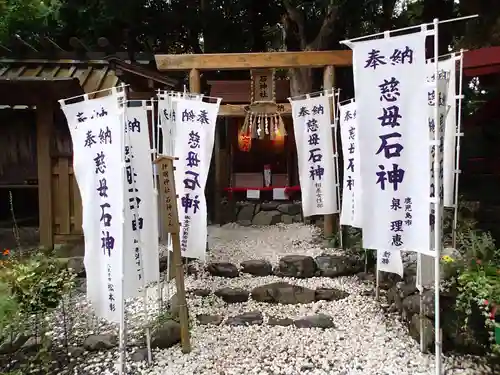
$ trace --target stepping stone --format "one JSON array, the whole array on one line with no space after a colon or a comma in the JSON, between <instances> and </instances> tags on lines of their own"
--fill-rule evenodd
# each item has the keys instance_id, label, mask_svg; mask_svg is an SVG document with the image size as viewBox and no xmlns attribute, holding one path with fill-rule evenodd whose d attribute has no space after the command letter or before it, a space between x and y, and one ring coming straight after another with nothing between
<instances>
[{"instance_id":1,"label":"stepping stone","mask_svg":"<svg viewBox=\"0 0 500 375\"><path fill-rule=\"evenodd\" d=\"M329 301L337 301L348 297L349 293L346 292L338 289L330 288L317 288L315 292L315 295L316 301L324 300Z\"/></svg>"},{"instance_id":2,"label":"stepping stone","mask_svg":"<svg viewBox=\"0 0 500 375\"><path fill-rule=\"evenodd\" d=\"M249 260L241 263L242 272L250 274L256 276L267 276L272 274L272 267L271 263L265 260Z\"/></svg>"},{"instance_id":3,"label":"stepping stone","mask_svg":"<svg viewBox=\"0 0 500 375\"><path fill-rule=\"evenodd\" d=\"M240 326L255 325L259 325L263 324L263 317L262 313L258 311L253 311L255 312L249 312L239 315L227 318L226 324L232 326Z\"/></svg>"},{"instance_id":4,"label":"stepping stone","mask_svg":"<svg viewBox=\"0 0 500 375\"><path fill-rule=\"evenodd\" d=\"M268 322L267 324L271 326L291 326L294 322L292 319L288 318L282 318L272 317L273 316L269 317Z\"/></svg>"},{"instance_id":5,"label":"stepping stone","mask_svg":"<svg viewBox=\"0 0 500 375\"><path fill-rule=\"evenodd\" d=\"M207 270L212 276L232 278L235 278L239 276L239 272L237 267L234 264L226 262L214 262L216 263L211 263L207 265Z\"/></svg>"},{"instance_id":6,"label":"stepping stone","mask_svg":"<svg viewBox=\"0 0 500 375\"><path fill-rule=\"evenodd\" d=\"M251 293L252 299L258 302L290 304L305 304L314 302L316 299L314 290L300 286L291 284L284 282L277 282L260 286L253 289Z\"/></svg>"},{"instance_id":7,"label":"stepping stone","mask_svg":"<svg viewBox=\"0 0 500 375\"><path fill-rule=\"evenodd\" d=\"M316 264L313 258L309 256L295 255L290 255L284 257L280 259L278 269L278 276L285 277L305 278L309 278L315 276L316 268Z\"/></svg>"},{"instance_id":8,"label":"stepping stone","mask_svg":"<svg viewBox=\"0 0 500 375\"><path fill-rule=\"evenodd\" d=\"M324 254L314 258L321 277L330 277L349 276L354 275L362 271L364 267L362 260L351 256L335 255L330 255Z\"/></svg>"},{"instance_id":9,"label":"stepping stone","mask_svg":"<svg viewBox=\"0 0 500 375\"><path fill-rule=\"evenodd\" d=\"M229 303L240 303L247 302L249 298L249 292L240 288L233 288L225 287L227 288L222 288L214 292L215 295L223 299L224 302Z\"/></svg>"},{"instance_id":10,"label":"stepping stone","mask_svg":"<svg viewBox=\"0 0 500 375\"><path fill-rule=\"evenodd\" d=\"M201 325L219 325L221 324L223 320L223 316L218 315L202 314L198 314L196 317L198 321Z\"/></svg>"},{"instance_id":11,"label":"stepping stone","mask_svg":"<svg viewBox=\"0 0 500 375\"><path fill-rule=\"evenodd\" d=\"M210 295L211 294L211 290L207 289L191 289L193 290L189 290L188 293L197 296L202 297L206 297Z\"/></svg>"},{"instance_id":12,"label":"stepping stone","mask_svg":"<svg viewBox=\"0 0 500 375\"><path fill-rule=\"evenodd\" d=\"M324 314L317 314L315 315L309 316L295 320L293 323L295 327L300 328L324 328L322 329L331 328L335 328L332 317L328 315Z\"/></svg>"}]
</instances>

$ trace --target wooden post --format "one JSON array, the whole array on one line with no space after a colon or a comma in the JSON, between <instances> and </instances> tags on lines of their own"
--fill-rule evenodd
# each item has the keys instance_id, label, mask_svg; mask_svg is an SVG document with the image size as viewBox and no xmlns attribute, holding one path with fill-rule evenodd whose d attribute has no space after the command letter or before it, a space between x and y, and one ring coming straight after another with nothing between
<instances>
[{"instance_id":1,"label":"wooden post","mask_svg":"<svg viewBox=\"0 0 500 375\"><path fill-rule=\"evenodd\" d=\"M189 89L191 93L201 93L201 88L200 71L197 69L191 69L189 75Z\"/></svg>"},{"instance_id":2,"label":"wooden post","mask_svg":"<svg viewBox=\"0 0 500 375\"><path fill-rule=\"evenodd\" d=\"M155 162L158 167L160 184L158 188L163 220L163 231L171 234L173 247L173 262L175 266L175 270L176 288L179 305L179 317L181 329L181 347L183 353L189 353L191 349L189 330L189 321L185 289L183 264L181 255L180 238L180 229L179 218L177 210L177 195L175 189L174 169L173 162L176 158L164 156L160 156Z\"/></svg>"},{"instance_id":3,"label":"wooden post","mask_svg":"<svg viewBox=\"0 0 500 375\"><path fill-rule=\"evenodd\" d=\"M337 219L335 214L330 214L328 215L324 215L324 234L325 238L332 237L337 227ZM330 65L325 67L324 71L323 80L323 86L324 90L328 90L333 88L335 84L335 67ZM335 108L334 104L334 100L332 100L331 107L332 123L333 121ZM334 153L338 150L335 150L335 143L332 152Z\"/></svg>"},{"instance_id":4,"label":"wooden post","mask_svg":"<svg viewBox=\"0 0 500 375\"><path fill-rule=\"evenodd\" d=\"M39 211L39 223L40 243L43 247L53 249L53 223L52 188L51 183L52 179L51 160L50 152L51 136L53 125L53 107L52 102L48 101L43 103L39 103L36 107L37 155L38 183Z\"/></svg>"},{"instance_id":5,"label":"wooden post","mask_svg":"<svg viewBox=\"0 0 500 375\"><path fill-rule=\"evenodd\" d=\"M215 131L214 154L214 168L215 172L214 197L215 221L215 224L222 225L221 214L222 186L222 171L221 148L221 133L222 129L216 125Z\"/></svg>"}]
</instances>

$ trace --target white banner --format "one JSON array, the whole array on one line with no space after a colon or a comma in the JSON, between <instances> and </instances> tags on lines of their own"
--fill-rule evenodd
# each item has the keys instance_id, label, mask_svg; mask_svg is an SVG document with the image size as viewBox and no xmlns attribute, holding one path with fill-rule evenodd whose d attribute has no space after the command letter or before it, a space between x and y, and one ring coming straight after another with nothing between
<instances>
[{"instance_id":1,"label":"white banner","mask_svg":"<svg viewBox=\"0 0 500 375\"><path fill-rule=\"evenodd\" d=\"M439 90L444 93L441 96L441 101L445 100L444 107L446 110L446 119L443 127L444 143L442 168L443 172L442 176L443 190L442 198L445 207L452 207L454 204L454 181L457 133L456 100L457 102L456 85L456 61L461 58L453 56L445 60L438 61L439 73L438 82L442 80L446 81L446 86ZM429 62L427 65L428 73L428 83L434 83L435 72L433 63Z\"/></svg>"},{"instance_id":2,"label":"white banner","mask_svg":"<svg viewBox=\"0 0 500 375\"><path fill-rule=\"evenodd\" d=\"M363 248L392 252L404 250L429 252L430 241L429 220L430 216L429 195L430 178L429 163L429 133L427 125L427 102L425 44L426 31L396 37L352 43L352 47L355 51L354 67L356 76L356 97L360 156L363 223Z\"/></svg>"},{"instance_id":3,"label":"white banner","mask_svg":"<svg viewBox=\"0 0 500 375\"><path fill-rule=\"evenodd\" d=\"M397 251L377 250L377 271L399 274L402 278L404 273L404 268L401 251Z\"/></svg>"},{"instance_id":4,"label":"white banner","mask_svg":"<svg viewBox=\"0 0 500 375\"><path fill-rule=\"evenodd\" d=\"M342 208L340 218L341 225L347 225L358 228L362 228L361 205L361 201L362 195L361 190L361 177L359 165L359 145L357 123L357 114L356 105L355 101L339 106L341 143L342 144L344 171L343 180Z\"/></svg>"},{"instance_id":5,"label":"white banner","mask_svg":"<svg viewBox=\"0 0 500 375\"><path fill-rule=\"evenodd\" d=\"M66 105L62 107L70 127L72 136L74 157L74 171L81 193L83 209L83 228L85 239L85 257L84 261L87 274L87 296L95 310L96 315L109 321L119 323L122 315L123 241L124 181L123 159L124 155L123 110L119 104L119 99L123 99L123 94L114 93L102 98Z\"/></svg>"},{"instance_id":6,"label":"white banner","mask_svg":"<svg viewBox=\"0 0 500 375\"><path fill-rule=\"evenodd\" d=\"M308 216L338 213L335 167L333 155L333 146L330 103L331 98L327 95L315 97L298 100L290 100L292 112L298 159L298 167L302 198L303 216Z\"/></svg>"},{"instance_id":7,"label":"white banner","mask_svg":"<svg viewBox=\"0 0 500 375\"><path fill-rule=\"evenodd\" d=\"M141 106L128 106L126 112L125 137L125 181L126 186L125 199L124 267L125 271L124 296L128 298L139 295L139 289L148 284L157 281L159 277L159 260L158 221L155 191L153 185L152 160L151 152L148 116L146 105L144 101Z\"/></svg>"},{"instance_id":8,"label":"white banner","mask_svg":"<svg viewBox=\"0 0 500 375\"><path fill-rule=\"evenodd\" d=\"M210 166L214 143L216 122L220 104L220 100L216 103L208 103L201 101L185 99L178 99L176 119L177 125L175 144L175 156L179 159L174 162L176 190L178 197L178 209L181 226L181 252L183 257L205 259L207 235L207 210L205 192L205 187Z\"/></svg>"}]
</instances>

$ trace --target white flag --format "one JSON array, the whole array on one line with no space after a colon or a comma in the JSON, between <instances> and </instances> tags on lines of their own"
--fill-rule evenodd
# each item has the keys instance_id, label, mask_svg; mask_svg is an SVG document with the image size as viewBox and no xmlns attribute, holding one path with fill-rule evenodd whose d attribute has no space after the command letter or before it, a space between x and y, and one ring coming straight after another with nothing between
<instances>
[{"instance_id":1,"label":"white flag","mask_svg":"<svg viewBox=\"0 0 500 375\"><path fill-rule=\"evenodd\" d=\"M125 178L126 182L125 205L125 235L124 253L125 259L124 263L125 275L124 292L125 298L137 296L139 289L148 284L159 279L158 226L156 199L153 183L152 162L147 108L144 101L140 106L130 106L130 101L126 111L125 140Z\"/></svg>"},{"instance_id":2,"label":"white flag","mask_svg":"<svg viewBox=\"0 0 500 375\"><path fill-rule=\"evenodd\" d=\"M196 258L201 260L205 259L207 235L207 212L205 192L205 187L212 157L215 135L215 129L220 103L207 103L200 100L178 99L176 118L177 126L175 144L175 156L179 159L174 162L176 191L179 197L178 202L179 219L181 224L181 251L183 257Z\"/></svg>"},{"instance_id":3,"label":"white flag","mask_svg":"<svg viewBox=\"0 0 500 375\"><path fill-rule=\"evenodd\" d=\"M363 233L363 247L391 253L403 250L429 252L430 242L429 220L430 216L429 195L430 178L429 163L429 133L427 123L427 101L425 47L426 31L396 37L352 43L352 47L355 51L354 57L355 81L361 174ZM381 261L392 263L385 257L380 257Z\"/></svg>"},{"instance_id":4,"label":"white flag","mask_svg":"<svg viewBox=\"0 0 500 375\"><path fill-rule=\"evenodd\" d=\"M340 130L344 164L342 206L340 218L341 225L347 225L358 228L362 228L361 205L361 200L362 196L361 189L361 178L359 162L359 148L357 122L357 115L356 104L354 101L340 106L339 111L340 121Z\"/></svg>"},{"instance_id":5,"label":"white flag","mask_svg":"<svg viewBox=\"0 0 500 375\"><path fill-rule=\"evenodd\" d=\"M124 159L123 109L119 104L120 94L114 93L102 98L66 105L62 107L70 127L74 153L74 170L81 194L83 209L83 228L85 240L85 256L84 261L87 274L87 296L91 302L97 316L118 323L123 314L121 310L123 297L122 289L123 267L123 232L124 188L123 157Z\"/></svg>"},{"instance_id":6,"label":"white flag","mask_svg":"<svg viewBox=\"0 0 500 375\"><path fill-rule=\"evenodd\" d=\"M297 151L299 178L301 188L303 215L307 216L331 214L338 212L335 166L333 155L333 145L331 125L330 96L326 95L300 100L290 100L292 109L293 120Z\"/></svg>"}]
</instances>

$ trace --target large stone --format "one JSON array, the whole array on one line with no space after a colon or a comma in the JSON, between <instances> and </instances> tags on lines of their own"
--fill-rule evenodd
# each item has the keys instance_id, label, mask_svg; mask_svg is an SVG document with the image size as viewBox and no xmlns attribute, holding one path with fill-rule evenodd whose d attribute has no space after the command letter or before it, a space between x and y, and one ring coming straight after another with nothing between
<instances>
[{"instance_id":1,"label":"large stone","mask_svg":"<svg viewBox=\"0 0 500 375\"><path fill-rule=\"evenodd\" d=\"M213 276L232 278L235 278L239 276L239 272L237 267L234 264L226 262L216 262L212 263L207 264L207 271Z\"/></svg>"},{"instance_id":2,"label":"large stone","mask_svg":"<svg viewBox=\"0 0 500 375\"><path fill-rule=\"evenodd\" d=\"M273 210L271 211L261 211L256 214L253 218L252 223L254 225L262 226L273 225L281 222L281 214L279 211Z\"/></svg>"},{"instance_id":3,"label":"large stone","mask_svg":"<svg viewBox=\"0 0 500 375\"><path fill-rule=\"evenodd\" d=\"M316 264L313 258L309 256L295 255L289 255L280 259L279 263L278 272L279 276L286 277L307 278L314 277L316 269Z\"/></svg>"},{"instance_id":4,"label":"large stone","mask_svg":"<svg viewBox=\"0 0 500 375\"><path fill-rule=\"evenodd\" d=\"M388 303L395 305L396 310L401 312L403 307L403 300L409 296L416 293L417 289L415 283L410 283L408 284L404 282L398 282L395 286L388 290L387 297Z\"/></svg>"},{"instance_id":5,"label":"large stone","mask_svg":"<svg viewBox=\"0 0 500 375\"><path fill-rule=\"evenodd\" d=\"M211 290L207 289L197 288L195 289L189 290L186 292L195 296L204 297L210 296L209 295L211 294Z\"/></svg>"},{"instance_id":6,"label":"large stone","mask_svg":"<svg viewBox=\"0 0 500 375\"><path fill-rule=\"evenodd\" d=\"M285 214L284 213L281 217L281 222L285 224L292 224L293 222L293 216Z\"/></svg>"},{"instance_id":7,"label":"large stone","mask_svg":"<svg viewBox=\"0 0 500 375\"><path fill-rule=\"evenodd\" d=\"M418 314L412 316L409 326L409 332L410 336L420 343L420 337L422 333L423 335L424 349L427 350L432 349L434 344L435 334L433 323L429 318L423 317L422 328L420 322L420 318Z\"/></svg>"},{"instance_id":8,"label":"large stone","mask_svg":"<svg viewBox=\"0 0 500 375\"><path fill-rule=\"evenodd\" d=\"M254 214L255 207L254 205L249 203L243 206L238 213L237 217L237 221L239 222L244 221L252 221Z\"/></svg>"},{"instance_id":9,"label":"large stone","mask_svg":"<svg viewBox=\"0 0 500 375\"><path fill-rule=\"evenodd\" d=\"M147 361L148 359L148 349L146 348L138 348L131 356L131 361L134 362L138 362Z\"/></svg>"},{"instance_id":10,"label":"large stone","mask_svg":"<svg viewBox=\"0 0 500 375\"><path fill-rule=\"evenodd\" d=\"M267 276L272 274L272 267L271 263L265 260L248 260L241 263L242 272L250 274L256 276Z\"/></svg>"},{"instance_id":11,"label":"large stone","mask_svg":"<svg viewBox=\"0 0 500 375\"><path fill-rule=\"evenodd\" d=\"M253 289L251 293L252 299L259 302L289 304L305 304L315 302L315 291L311 289L296 285L294 285L284 282L277 282L260 286Z\"/></svg>"},{"instance_id":12,"label":"large stone","mask_svg":"<svg viewBox=\"0 0 500 375\"><path fill-rule=\"evenodd\" d=\"M86 273L84 263L84 257L82 256L76 256L68 259L67 266L67 268L72 270L76 275L78 277L85 277Z\"/></svg>"},{"instance_id":13,"label":"large stone","mask_svg":"<svg viewBox=\"0 0 500 375\"><path fill-rule=\"evenodd\" d=\"M298 328L321 328L325 329L330 328L335 328L332 317L328 315L324 314L317 314L315 315L309 316L295 320L293 324Z\"/></svg>"},{"instance_id":14,"label":"large stone","mask_svg":"<svg viewBox=\"0 0 500 375\"><path fill-rule=\"evenodd\" d=\"M281 212L292 216L295 215L299 214L301 211L301 206L300 204L292 203L282 203L284 204L280 204L277 208L277 210Z\"/></svg>"},{"instance_id":15,"label":"large stone","mask_svg":"<svg viewBox=\"0 0 500 375\"><path fill-rule=\"evenodd\" d=\"M277 208L280 204L280 202L273 201L271 202L265 202L261 203L260 211L269 211L276 210Z\"/></svg>"},{"instance_id":16,"label":"large stone","mask_svg":"<svg viewBox=\"0 0 500 375\"><path fill-rule=\"evenodd\" d=\"M18 334L17 336L12 339L8 336L5 341L0 344L0 355L13 353L20 349L30 338L30 336L23 334Z\"/></svg>"},{"instance_id":17,"label":"large stone","mask_svg":"<svg viewBox=\"0 0 500 375\"><path fill-rule=\"evenodd\" d=\"M91 335L87 337L84 341L83 346L87 351L95 351L111 349L118 345L118 341L115 335L104 334L102 335Z\"/></svg>"},{"instance_id":18,"label":"large stone","mask_svg":"<svg viewBox=\"0 0 500 375\"><path fill-rule=\"evenodd\" d=\"M402 302L403 318L409 322L415 314L418 315L420 311L420 294L416 293L405 298ZM423 292L423 311L425 316L431 319L435 318L434 317L434 291L429 290Z\"/></svg>"},{"instance_id":19,"label":"large stone","mask_svg":"<svg viewBox=\"0 0 500 375\"><path fill-rule=\"evenodd\" d=\"M337 255L328 255L324 254L314 258L321 276L326 277L330 277L347 276L354 275L362 271L364 266L362 261L359 259L351 256Z\"/></svg>"},{"instance_id":20,"label":"large stone","mask_svg":"<svg viewBox=\"0 0 500 375\"><path fill-rule=\"evenodd\" d=\"M285 326L290 326L293 324L293 320L289 318L279 318L271 316L268 319L268 320L267 324L271 326L282 326L287 327Z\"/></svg>"},{"instance_id":21,"label":"large stone","mask_svg":"<svg viewBox=\"0 0 500 375\"><path fill-rule=\"evenodd\" d=\"M153 332L151 340L151 347L154 348L165 349L173 346L180 342L181 338L181 328L179 323L173 320L167 320L158 328Z\"/></svg>"},{"instance_id":22,"label":"large stone","mask_svg":"<svg viewBox=\"0 0 500 375\"><path fill-rule=\"evenodd\" d=\"M240 288L231 288L227 287L216 290L214 294L222 299L227 303L242 303L248 301L249 296L249 292Z\"/></svg>"},{"instance_id":23,"label":"large stone","mask_svg":"<svg viewBox=\"0 0 500 375\"><path fill-rule=\"evenodd\" d=\"M199 324L204 325L217 325L217 326L221 324L223 320L223 317L219 315L200 314L196 316L196 317L199 323Z\"/></svg>"},{"instance_id":24,"label":"large stone","mask_svg":"<svg viewBox=\"0 0 500 375\"><path fill-rule=\"evenodd\" d=\"M226 325L237 326L260 325L263 323L263 317L262 313L258 311L253 311L255 312L250 312L244 313L240 315L229 317L226 321Z\"/></svg>"},{"instance_id":25,"label":"large stone","mask_svg":"<svg viewBox=\"0 0 500 375\"><path fill-rule=\"evenodd\" d=\"M317 288L315 292L316 300L337 301L348 297L349 293L346 292L338 289L330 288Z\"/></svg>"}]
</instances>

